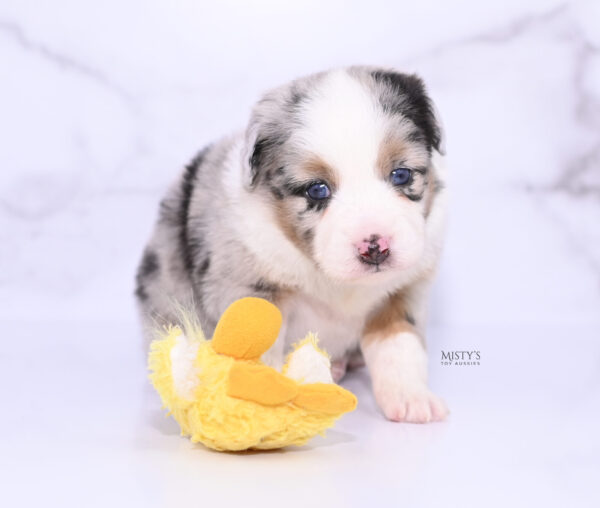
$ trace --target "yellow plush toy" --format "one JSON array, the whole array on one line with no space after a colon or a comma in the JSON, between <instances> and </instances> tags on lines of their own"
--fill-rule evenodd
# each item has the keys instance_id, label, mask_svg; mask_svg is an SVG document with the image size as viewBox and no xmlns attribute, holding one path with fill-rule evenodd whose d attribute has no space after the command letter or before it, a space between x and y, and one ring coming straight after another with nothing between
<instances>
[{"instance_id":1,"label":"yellow plush toy","mask_svg":"<svg viewBox=\"0 0 600 508\"><path fill-rule=\"evenodd\" d=\"M233 303L223 314L210 341L205 339L199 326L187 318L185 328L172 327L152 343L149 359L150 377L164 404L181 427L182 434L215 450L273 449L291 445L301 445L333 424L340 416L356 408L356 396L332 382L328 355L318 348L316 337L310 334L298 344L288 357L282 373L261 363L260 358L274 343L281 327L282 317L276 306L261 298L244 298Z\"/></svg>"}]
</instances>

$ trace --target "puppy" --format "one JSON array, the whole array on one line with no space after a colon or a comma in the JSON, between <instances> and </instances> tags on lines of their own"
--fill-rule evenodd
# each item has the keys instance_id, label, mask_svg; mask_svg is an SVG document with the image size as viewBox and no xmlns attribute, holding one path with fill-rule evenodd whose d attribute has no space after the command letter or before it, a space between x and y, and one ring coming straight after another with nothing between
<instances>
[{"instance_id":1,"label":"puppy","mask_svg":"<svg viewBox=\"0 0 600 508\"><path fill-rule=\"evenodd\" d=\"M246 295L266 298L280 307L285 318L279 339L263 360L276 367L281 365L288 346L309 331L317 331L323 347L331 354L335 379L343 377L348 361L362 352L371 376L375 397L385 416L393 421L422 422L441 420L447 415L446 405L427 387L427 357L424 340L428 292L441 250L445 201L440 128L422 82L418 77L377 68L353 67L304 77L269 92L256 104L245 132L220 141L202 150L186 168L161 203L156 228L145 250L137 275L137 298L146 322L177 322L173 302L195 308L209 337L220 315L231 302Z\"/></svg>"}]
</instances>

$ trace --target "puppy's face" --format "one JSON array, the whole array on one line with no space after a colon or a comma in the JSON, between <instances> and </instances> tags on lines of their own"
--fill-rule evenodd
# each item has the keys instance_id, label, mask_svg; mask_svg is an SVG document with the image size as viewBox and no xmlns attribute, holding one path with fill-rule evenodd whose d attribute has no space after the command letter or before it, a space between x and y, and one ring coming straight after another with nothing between
<instances>
[{"instance_id":1,"label":"puppy's face","mask_svg":"<svg viewBox=\"0 0 600 508\"><path fill-rule=\"evenodd\" d=\"M423 254L427 216L435 193L436 182L431 165L431 155L440 145L439 130L421 81L417 77L365 68L353 68L305 78L269 94L257 106L249 129L251 188L271 202L279 229L330 278L341 281L377 281L411 269Z\"/></svg>"}]
</instances>

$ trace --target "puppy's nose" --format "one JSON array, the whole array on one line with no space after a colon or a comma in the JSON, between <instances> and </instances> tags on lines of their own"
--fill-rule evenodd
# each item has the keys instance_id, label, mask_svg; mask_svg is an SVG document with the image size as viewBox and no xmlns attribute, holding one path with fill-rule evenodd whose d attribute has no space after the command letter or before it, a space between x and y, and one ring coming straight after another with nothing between
<instances>
[{"instance_id":1,"label":"puppy's nose","mask_svg":"<svg viewBox=\"0 0 600 508\"><path fill-rule=\"evenodd\" d=\"M356 244L360 260L365 263L378 265L385 261L389 255L389 237L383 237L377 234L373 234L369 238L363 239L363 241Z\"/></svg>"}]
</instances>

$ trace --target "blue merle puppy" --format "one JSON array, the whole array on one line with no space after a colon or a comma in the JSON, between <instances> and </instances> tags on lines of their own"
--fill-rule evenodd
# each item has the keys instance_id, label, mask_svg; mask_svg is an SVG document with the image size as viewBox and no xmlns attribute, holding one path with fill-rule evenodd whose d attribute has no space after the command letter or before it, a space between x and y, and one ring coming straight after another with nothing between
<instances>
[{"instance_id":1,"label":"blue merle puppy","mask_svg":"<svg viewBox=\"0 0 600 508\"><path fill-rule=\"evenodd\" d=\"M309 331L317 331L323 346L331 355L334 379L340 379L347 367L361 353L372 377L375 398L387 418L395 421L426 422L444 419L448 412L444 402L430 391L427 384L427 359L424 338L428 294L442 246L446 201L445 197L440 128L422 81L416 76L379 68L352 67L307 76L268 92L256 103L245 132L221 140L201 151L186 168L161 203L157 224L144 252L137 276L137 297L146 323L177 321L174 302L195 308L209 337L221 313L232 301L245 296L264 297L279 306L285 318L279 339L263 360L276 367L281 365L288 346Z\"/></svg>"}]
</instances>

